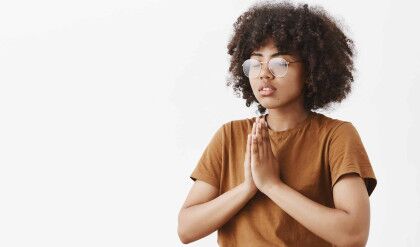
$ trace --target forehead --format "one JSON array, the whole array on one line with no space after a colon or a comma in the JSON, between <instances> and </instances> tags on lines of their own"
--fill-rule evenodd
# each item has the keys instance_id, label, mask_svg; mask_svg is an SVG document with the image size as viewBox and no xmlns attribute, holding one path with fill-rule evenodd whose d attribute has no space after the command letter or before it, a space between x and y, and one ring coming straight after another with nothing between
<instances>
[{"instance_id":1,"label":"forehead","mask_svg":"<svg viewBox=\"0 0 420 247\"><path fill-rule=\"evenodd\" d=\"M291 59L296 57L295 55L289 52L285 51L277 51L277 49L276 49L272 51L255 51L251 53L251 57L257 57L261 58L265 57L270 58L280 56L285 58L289 58Z\"/></svg>"},{"instance_id":2,"label":"forehead","mask_svg":"<svg viewBox=\"0 0 420 247\"><path fill-rule=\"evenodd\" d=\"M299 58L297 52L287 51L283 50L279 50L276 46L276 44L273 38L268 38L257 48L252 51L250 56L253 57L261 57L259 58L265 57L269 58L279 56L290 59Z\"/></svg>"}]
</instances>

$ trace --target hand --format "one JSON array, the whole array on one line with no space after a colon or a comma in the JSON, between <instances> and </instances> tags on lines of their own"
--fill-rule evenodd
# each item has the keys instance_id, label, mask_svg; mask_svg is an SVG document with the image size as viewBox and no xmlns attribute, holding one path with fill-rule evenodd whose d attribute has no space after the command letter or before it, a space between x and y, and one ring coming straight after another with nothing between
<instances>
[{"instance_id":1,"label":"hand","mask_svg":"<svg viewBox=\"0 0 420 247\"><path fill-rule=\"evenodd\" d=\"M252 177L251 168L251 147L252 137L252 133L250 134L248 134L247 139L246 149L244 165L244 184L249 192L253 195L258 191L258 189L255 184Z\"/></svg>"},{"instance_id":2,"label":"hand","mask_svg":"<svg viewBox=\"0 0 420 247\"><path fill-rule=\"evenodd\" d=\"M253 129L251 147L251 171L255 184L260 191L264 193L273 185L279 183L283 183L280 179L280 165L278 161L274 155L272 151L269 136L267 124L263 118L261 119L258 117L253 125Z\"/></svg>"}]
</instances>

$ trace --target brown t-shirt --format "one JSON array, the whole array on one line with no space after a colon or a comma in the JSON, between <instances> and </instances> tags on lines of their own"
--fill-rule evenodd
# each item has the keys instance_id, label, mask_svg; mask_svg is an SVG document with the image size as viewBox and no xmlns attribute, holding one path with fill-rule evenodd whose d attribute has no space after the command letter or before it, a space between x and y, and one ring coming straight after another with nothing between
<instances>
[{"instance_id":1,"label":"brown t-shirt","mask_svg":"<svg viewBox=\"0 0 420 247\"><path fill-rule=\"evenodd\" d=\"M334 208L332 188L340 176L349 173L357 173L364 179L369 197L378 183L368 157L357 130L351 122L334 119L317 112L311 112L307 118L292 128L284 131L275 131L268 129L273 152L279 162L280 170L280 179L289 186L310 199L328 207ZM286 213L282 209L263 193L258 191L252 199L234 216L218 230L218 244L223 247L264 246L278 246L282 247L299 246L333 246L310 231ZM190 177L194 181L198 179L213 185L219 189L219 195L228 191L242 183L244 179L244 164L247 136L252 130L252 124L257 117L226 122L214 133L210 142L204 151Z\"/></svg>"}]
</instances>

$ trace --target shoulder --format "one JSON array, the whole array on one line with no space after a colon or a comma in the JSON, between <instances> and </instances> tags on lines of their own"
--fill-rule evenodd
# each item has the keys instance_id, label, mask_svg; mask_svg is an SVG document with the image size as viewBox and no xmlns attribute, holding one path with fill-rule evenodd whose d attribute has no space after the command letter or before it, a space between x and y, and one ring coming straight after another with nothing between
<instances>
[{"instance_id":1,"label":"shoulder","mask_svg":"<svg viewBox=\"0 0 420 247\"><path fill-rule=\"evenodd\" d=\"M246 136L246 134L250 132L252 128L252 124L254 120L255 122L255 117L248 117L250 118L235 119L228 121L224 122L219 129L220 134L224 134L223 135L226 139L230 140L235 139Z\"/></svg>"},{"instance_id":2,"label":"shoulder","mask_svg":"<svg viewBox=\"0 0 420 247\"><path fill-rule=\"evenodd\" d=\"M328 116L324 114L315 112L315 115L313 121L313 128L317 129L317 131L326 135L330 137L335 135L341 132L349 132L354 131L356 130L354 126L351 121L343 119L335 118Z\"/></svg>"},{"instance_id":3,"label":"shoulder","mask_svg":"<svg viewBox=\"0 0 420 247\"><path fill-rule=\"evenodd\" d=\"M257 117L247 117L249 118L234 119L228 122L226 126L229 130L232 135L242 135L243 133L247 133L252 129L252 125L256 118Z\"/></svg>"},{"instance_id":4,"label":"shoulder","mask_svg":"<svg viewBox=\"0 0 420 247\"><path fill-rule=\"evenodd\" d=\"M327 145L333 148L341 148L347 146L362 146L362 139L360 134L355 125L351 121L347 120L329 117L322 114L318 113L317 121L313 121L320 126L319 131L324 136L323 140L327 143Z\"/></svg>"}]
</instances>

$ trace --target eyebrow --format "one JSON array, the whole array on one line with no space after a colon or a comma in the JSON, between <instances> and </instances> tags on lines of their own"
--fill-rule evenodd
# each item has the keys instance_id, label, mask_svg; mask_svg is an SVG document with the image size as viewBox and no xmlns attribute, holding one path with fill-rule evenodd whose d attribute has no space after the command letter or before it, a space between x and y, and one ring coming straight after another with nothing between
<instances>
[{"instance_id":1,"label":"eyebrow","mask_svg":"<svg viewBox=\"0 0 420 247\"><path fill-rule=\"evenodd\" d=\"M274 57L280 55L291 55L290 53L286 52L277 52L273 54L269 57ZM263 57L263 55L261 53L253 52L252 51L251 56L256 56Z\"/></svg>"}]
</instances>

